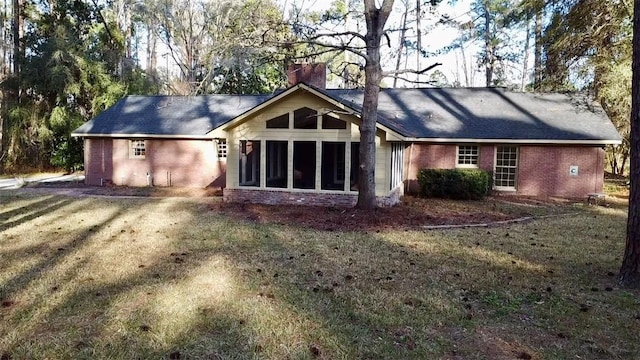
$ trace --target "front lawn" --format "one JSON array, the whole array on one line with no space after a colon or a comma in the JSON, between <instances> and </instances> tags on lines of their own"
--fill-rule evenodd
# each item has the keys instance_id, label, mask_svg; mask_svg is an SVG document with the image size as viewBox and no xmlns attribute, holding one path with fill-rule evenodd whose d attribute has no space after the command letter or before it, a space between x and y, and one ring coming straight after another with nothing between
<instances>
[{"instance_id":1,"label":"front lawn","mask_svg":"<svg viewBox=\"0 0 640 360\"><path fill-rule=\"evenodd\" d=\"M369 358L374 359L451 359L636 358L640 353L640 312L638 292L620 289L615 284L623 250L626 215L625 209L568 205L541 208L533 204L475 202L479 219L498 210L515 216L559 214L539 220L499 227L439 230L378 225L350 232L338 225L313 229L283 221L281 217L265 219L266 213L278 214L280 210L260 208L227 209L214 199L70 197L14 191L0 191L0 356L4 359L104 358L309 359ZM438 212L460 213L460 203L438 201ZM318 223L327 215L317 211ZM351 209L341 215L352 216Z\"/></svg>"}]
</instances>

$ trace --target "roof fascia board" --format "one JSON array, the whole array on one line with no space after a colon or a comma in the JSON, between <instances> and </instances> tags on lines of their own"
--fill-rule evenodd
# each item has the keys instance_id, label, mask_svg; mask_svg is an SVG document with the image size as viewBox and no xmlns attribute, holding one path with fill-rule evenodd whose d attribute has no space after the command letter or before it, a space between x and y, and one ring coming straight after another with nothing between
<instances>
[{"instance_id":1,"label":"roof fascia board","mask_svg":"<svg viewBox=\"0 0 640 360\"><path fill-rule=\"evenodd\" d=\"M253 114L270 105L291 94L300 89L309 92L318 97L330 103L340 109L351 112L351 115L361 119L361 115L359 111L348 106L330 96L327 95L303 83L298 83L298 84L286 90L274 97L273 97L257 106L238 116L220 127L226 131L236 126L245 119ZM378 122L375 127L384 131L393 138L399 139L403 139L404 136L383 125ZM216 129L213 129L208 132L214 131Z\"/></svg>"},{"instance_id":2,"label":"roof fascia board","mask_svg":"<svg viewBox=\"0 0 640 360\"><path fill-rule=\"evenodd\" d=\"M619 145L623 142L620 140L569 140L547 139L485 139L463 138L412 138L408 137L403 140L409 142L421 142L444 143L489 143L502 144L506 143L521 144L547 144L570 145Z\"/></svg>"},{"instance_id":3,"label":"roof fascia board","mask_svg":"<svg viewBox=\"0 0 640 360\"><path fill-rule=\"evenodd\" d=\"M333 104L342 110L350 110L355 116L359 117L359 112L314 89L303 83L298 83L290 88L247 111L239 115L230 121L223 125L221 127L226 131L238 125L247 118L263 109L299 90L307 91ZM214 131L213 129L208 132Z\"/></svg>"}]
</instances>

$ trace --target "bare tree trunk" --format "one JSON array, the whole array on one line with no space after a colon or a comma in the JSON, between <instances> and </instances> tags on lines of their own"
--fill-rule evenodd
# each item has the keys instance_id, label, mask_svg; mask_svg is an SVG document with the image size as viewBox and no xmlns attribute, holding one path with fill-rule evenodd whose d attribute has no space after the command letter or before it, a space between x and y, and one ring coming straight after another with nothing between
<instances>
[{"instance_id":1,"label":"bare tree trunk","mask_svg":"<svg viewBox=\"0 0 640 360\"><path fill-rule=\"evenodd\" d=\"M535 32L534 37L535 41L534 60L534 90L540 90L542 79L542 12L542 8L535 14Z\"/></svg>"},{"instance_id":2,"label":"bare tree trunk","mask_svg":"<svg viewBox=\"0 0 640 360\"><path fill-rule=\"evenodd\" d=\"M470 83L470 79L468 67L467 60L464 48L464 44L461 44L460 48L461 52L463 69L464 69L465 84L466 87L474 86Z\"/></svg>"},{"instance_id":3,"label":"bare tree trunk","mask_svg":"<svg viewBox=\"0 0 640 360\"><path fill-rule=\"evenodd\" d=\"M2 17L1 25L2 27L2 67L1 71L2 75L3 80L9 72L7 59L9 39L10 37L7 31L7 25L9 22L7 2L9 0L3 0ZM5 105L5 101L4 92L2 92L2 97L0 100L0 171L2 171L3 167L4 144L4 118L3 109Z\"/></svg>"},{"instance_id":4,"label":"bare tree trunk","mask_svg":"<svg viewBox=\"0 0 640 360\"><path fill-rule=\"evenodd\" d=\"M485 33L484 35L485 39L485 72L486 82L485 86L490 87L492 84L493 79L494 51L491 36L491 14L490 14L487 1L485 0L483 4L484 9Z\"/></svg>"},{"instance_id":5,"label":"bare tree trunk","mask_svg":"<svg viewBox=\"0 0 640 360\"><path fill-rule=\"evenodd\" d=\"M128 2L124 2L124 27L126 50L125 57L130 60L132 57L133 40L132 27L131 10Z\"/></svg>"},{"instance_id":6,"label":"bare tree trunk","mask_svg":"<svg viewBox=\"0 0 640 360\"><path fill-rule=\"evenodd\" d=\"M526 29L524 49L523 65L522 69L521 84L521 91L525 91L527 78L527 70L528 64L530 39L531 35L530 28L530 21L529 16L526 21Z\"/></svg>"},{"instance_id":7,"label":"bare tree trunk","mask_svg":"<svg viewBox=\"0 0 640 360\"><path fill-rule=\"evenodd\" d=\"M404 44L406 39L407 25L407 21L409 9L408 3L406 2L405 11L402 16L402 28L399 37L399 46L397 56L395 69L396 71L400 70L402 55L404 48ZM397 86L398 77L396 75L393 82L393 87L396 88Z\"/></svg>"},{"instance_id":8,"label":"bare tree trunk","mask_svg":"<svg viewBox=\"0 0 640 360\"><path fill-rule=\"evenodd\" d=\"M611 156L609 161L612 173L613 174L618 174L618 154L617 156L615 149L611 146L609 146L608 145Z\"/></svg>"},{"instance_id":9,"label":"bare tree trunk","mask_svg":"<svg viewBox=\"0 0 640 360\"><path fill-rule=\"evenodd\" d=\"M422 44L422 40L421 21L420 22L421 16L421 0L416 0L416 18L417 40L416 63L416 69L421 69ZM416 74L416 81L420 80L419 74Z\"/></svg>"},{"instance_id":10,"label":"bare tree trunk","mask_svg":"<svg viewBox=\"0 0 640 360\"><path fill-rule=\"evenodd\" d=\"M15 76L19 78L20 71L21 55L22 57L21 47L23 24L23 19L21 14L22 10L22 0L13 0L13 48L14 46L13 55L13 72Z\"/></svg>"},{"instance_id":11,"label":"bare tree trunk","mask_svg":"<svg viewBox=\"0 0 640 360\"><path fill-rule=\"evenodd\" d=\"M626 245L623 260L620 271L619 280L620 285L632 287L640 287L640 34L640 0L634 0L634 18L633 22L634 26L632 72L632 105L631 118L630 175L631 185L629 199L629 206L627 226Z\"/></svg>"},{"instance_id":12,"label":"bare tree trunk","mask_svg":"<svg viewBox=\"0 0 640 360\"><path fill-rule=\"evenodd\" d=\"M11 36L8 30L8 24L10 24L9 19L7 2L10 0L3 0L2 31L2 73L5 77L9 73L10 69L9 66L10 62L8 58L10 51L10 40Z\"/></svg>"},{"instance_id":13,"label":"bare tree trunk","mask_svg":"<svg viewBox=\"0 0 640 360\"><path fill-rule=\"evenodd\" d=\"M378 101L382 71L380 60L380 46L385 24L392 9L393 0L384 0L379 10L375 4L375 0L365 0L365 16L367 27L367 32L365 36L366 52L365 75L365 84L360 133L359 168L359 190L357 207L363 209L372 209L377 207L375 192L375 171L376 147L375 140L378 109Z\"/></svg>"},{"instance_id":14,"label":"bare tree trunk","mask_svg":"<svg viewBox=\"0 0 640 360\"><path fill-rule=\"evenodd\" d=\"M157 39L155 31L156 31L151 24L147 24L147 65L146 72L155 76L157 69Z\"/></svg>"},{"instance_id":15,"label":"bare tree trunk","mask_svg":"<svg viewBox=\"0 0 640 360\"><path fill-rule=\"evenodd\" d=\"M454 79L453 87L457 87L461 86L460 73L460 66L457 52L454 52L455 58L455 66Z\"/></svg>"}]
</instances>

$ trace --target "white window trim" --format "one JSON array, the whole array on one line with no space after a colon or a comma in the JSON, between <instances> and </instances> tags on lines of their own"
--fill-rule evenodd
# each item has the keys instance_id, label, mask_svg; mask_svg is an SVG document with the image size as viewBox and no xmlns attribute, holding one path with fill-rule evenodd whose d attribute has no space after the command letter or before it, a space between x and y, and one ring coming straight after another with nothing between
<instances>
[{"instance_id":1,"label":"white window trim","mask_svg":"<svg viewBox=\"0 0 640 360\"><path fill-rule=\"evenodd\" d=\"M494 149L494 158L493 177L494 177L493 181L494 185L493 184L493 189L499 191L517 191L518 176L519 168L519 163L520 149L518 146L506 145L496 145ZM498 153L498 147L512 147L516 149L516 165L512 168L515 168L514 181L514 187L508 186L499 186L495 185L495 180L497 167Z\"/></svg>"},{"instance_id":2,"label":"white window trim","mask_svg":"<svg viewBox=\"0 0 640 360\"><path fill-rule=\"evenodd\" d=\"M129 158L132 159L146 159L146 140L133 139L129 139ZM136 154L136 150L139 150L142 149L142 154ZM142 144L141 148L135 145Z\"/></svg>"},{"instance_id":3,"label":"white window trim","mask_svg":"<svg viewBox=\"0 0 640 360\"><path fill-rule=\"evenodd\" d=\"M479 168L480 158L480 147L477 145L457 145L456 148L456 168L469 168L474 169ZM476 158L476 164L461 164L460 161L460 148L462 147L475 147L477 151Z\"/></svg>"},{"instance_id":4,"label":"white window trim","mask_svg":"<svg viewBox=\"0 0 640 360\"><path fill-rule=\"evenodd\" d=\"M273 158L271 160L275 159L275 161L269 161L269 156L266 157L267 161L267 174L264 176L267 176L267 181L280 178L283 178L288 175L284 172L285 164L287 158L283 159L283 154L288 151L288 144L286 141L282 141L266 140L265 142L268 153L271 153ZM287 143L287 145L283 148L280 143Z\"/></svg>"},{"instance_id":5,"label":"white window trim","mask_svg":"<svg viewBox=\"0 0 640 360\"><path fill-rule=\"evenodd\" d=\"M247 162L250 160L247 154L240 151L240 159L239 163L241 167L240 172L239 182L239 186L244 187L255 187L260 186L258 180L264 177L258 177L260 169L258 162L261 162L262 152L262 142L259 140L240 140L240 147L244 146L246 149L247 142L251 142L253 147L255 143L259 144L260 150L260 157L256 158L258 156L253 156L250 164L252 170L250 178L246 171Z\"/></svg>"},{"instance_id":6,"label":"white window trim","mask_svg":"<svg viewBox=\"0 0 640 360\"><path fill-rule=\"evenodd\" d=\"M391 145L391 158L390 181L390 191L397 187L403 183L404 165L404 144L399 142L392 142Z\"/></svg>"},{"instance_id":7,"label":"white window trim","mask_svg":"<svg viewBox=\"0 0 640 360\"><path fill-rule=\"evenodd\" d=\"M226 159L228 155L228 144L226 139L216 139L216 152L218 159Z\"/></svg>"}]
</instances>

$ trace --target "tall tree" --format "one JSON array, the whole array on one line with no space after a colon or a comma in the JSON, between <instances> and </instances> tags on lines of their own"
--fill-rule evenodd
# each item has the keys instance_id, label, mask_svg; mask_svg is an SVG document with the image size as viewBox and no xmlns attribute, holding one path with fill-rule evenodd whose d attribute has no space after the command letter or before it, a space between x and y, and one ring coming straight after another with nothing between
<instances>
[{"instance_id":1,"label":"tall tree","mask_svg":"<svg viewBox=\"0 0 640 360\"><path fill-rule=\"evenodd\" d=\"M383 75L380 59L381 40L385 33L385 25L392 10L394 0L384 0L379 9L376 5L374 0L364 0L365 7L364 11L367 29L364 40L366 46L365 61L365 83L362 113L362 121L360 127L359 178L360 185L357 206L364 209L376 208L375 183L375 154L376 150L375 137L378 112L378 100L381 80Z\"/></svg>"},{"instance_id":2,"label":"tall tree","mask_svg":"<svg viewBox=\"0 0 640 360\"><path fill-rule=\"evenodd\" d=\"M633 9L633 33L632 90L631 125L631 161L630 166L631 182L625 251L619 275L619 283L625 286L640 287L640 34L640 0L635 0Z\"/></svg>"},{"instance_id":3,"label":"tall tree","mask_svg":"<svg viewBox=\"0 0 640 360\"><path fill-rule=\"evenodd\" d=\"M519 23L515 21L515 11L518 0L475 0L471 3L470 20L461 23L454 20L444 19L442 23L460 30L460 36L449 46L444 51L459 50L465 51L463 47L476 44L480 49L477 55L478 69L481 69L485 76L485 86L504 86L509 85L509 79L508 72L512 69L520 70L520 66L515 66L529 49L523 52L518 49L519 43L517 33L520 29Z\"/></svg>"},{"instance_id":4,"label":"tall tree","mask_svg":"<svg viewBox=\"0 0 640 360\"><path fill-rule=\"evenodd\" d=\"M260 46L266 31L282 20L282 15L273 0L243 0L239 1L223 0L189 0L185 1L165 0L161 5L161 11L156 11L158 37L169 50L168 55L179 70L179 78L171 82L171 92L182 95L214 92L253 93L272 91L283 83L284 78L282 73L274 70L276 65L282 62L286 55L272 47ZM279 27L277 31L269 32L269 36L279 37L283 28Z\"/></svg>"},{"instance_id":5,"label":"tall tree","mask_svg":"<svg viewBox=\"0 0 640 360\"><path fill-rule=\"evenodd\" d=\"M303 56L311 57L331 52L349 52L362 59L365 76L363 104L361 113L359 163L358 170L359 192L356 207L366 209L376 208L377 204L375 193L375 161L376 153L375 140L378 111L378 99L382 77L412 72L422 74L438 65L434 64L420 70L402 69L398 71L382 71L381 54L382 39L387 44L391 42L386 26L394 4L394 0L383 0L378 7L375 0L364 0L363 3L354 4L350 2L348 11L351 17L363 17L366 25L366 29L364 34L358 29L343 26L346 15L340 12L330 11L309 21L305 21L305 17L294 11L293 19L290 24L296 37L281 45L286 47L303 46Z\"/></svg>"},{"instance_id":6,"label":"tall tree","mask_svg":"<svg viewBox=\"0 0 640 360\"><path fill-rule=\"evenodd\" d=\"M139 69L132 69L124 75L121 70L122 59L126 57L124 36L115 22L106 20L110 16L103 16L104 9L94 3L69 0L58 0L49 2L44 1L24 12L25 30L20 42L22 58L18 65L19 73L15 73L2 83L3 93L15 94L3 110L3 114L9 121L6 128L7 142L5 163L16 166L46 167L51 165L70 168L82 163L81 142L70 137L70 132L75 128L112 104L129 91L140 92L145 88L145 81Z\"/></svg>"},{"instance_id":7,"label":"tall tree","mask_svg":"<svg viewBox=\"0 0 640 360\"><path fill-rule=\"evenodd\" d=\"M544 33L541 40L543 67L536 85L538 90L557 91L584 89L592 91L616 126L623 137L622 146L608 147L607 156L613 172L623 175L625 163L629 153L629 128L631 92L630 93L631 75L630 67L632 55L631 43L632 31L632 10L626 2L618 0L610 1L584 0L564 2L548 3L554 14L544 28Z\"/></svg>"}]
</instances>

